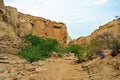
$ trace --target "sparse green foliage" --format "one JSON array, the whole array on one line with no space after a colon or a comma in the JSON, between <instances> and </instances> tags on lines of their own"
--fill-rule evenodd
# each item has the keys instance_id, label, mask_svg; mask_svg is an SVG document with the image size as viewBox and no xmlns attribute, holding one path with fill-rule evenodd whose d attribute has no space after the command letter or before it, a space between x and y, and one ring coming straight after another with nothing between
<instances>
[{"instance_id":1,"label":"sparse green foliage","mask_svg":"<svg viewBox=\"0 0 120 80\"><path fill-rule=\"evenodd\" d=\"M112 52L111 55L113 56L117 56L115 55L120 54L120 41L116 39L112 39L111 42L112 46L111 50L112 48Z\"/></svg>"},{"instance_id":2,"label":"sparse green foliage","mask_svg":"<svg viewBox=\"0 0 120 80\"><path fill-rule=\"evenodd\" d=\"M98 38L93 39L89 44L77 45L72 43L66 47L60 46L58 42L56 41L58 40L50 39L46 38L48 39L46 39L31 35L28 35L23 37L28 45L21 49L22 50L18 52L20 56L21 55L24 58L28 60L29 62L33 62L37 60L42 59L49 57L51 52L54 51L59 54L57 55L60 56L61 56L65 54L66 53L75 53L75 55L78 59L77 62L80 63L84 61L86 61L92 59L93 53L96 53L101 50L105 49L109 49L109 48L113 50L112 54L110 55L116 56L119 52L120 54L120 42L116 39L110 34L106 33L102 34L98 36L96 37Z\"/></svg>"},{"instance_id":3,"label":"sparse green foliage","mask_svg":"<svg viewBox=\"0 0 120 80\"><path fill-rule=\"evenodd\" d=\"M94 51L92 52L96 53L103 50L104 49L112 49L112 53L111 54L112 56L116 56L119 52L120 48L120 44L119 40L115 38L112 34L106 32L102 34L97 36L95 39L91 40L90 44L92 47Z\"/></svg>"},{"instance_id":4,"label":"sparse green foliage","mask_svg":"<svg viewBox=\"0 0 120 80\"><path fill-rule=\"evenodd\" d=\"M91 59L92 55L91 53L91 49L87 44L81 45L80 45L73 44L69 46L68 49L69 52L75 53L75 55L78 59L78 61L76 62L80 63L84 61L86 61L90 59Z\"/></svg>"},{"instance_id":5,"label":"sparse green foliage","mask_svg":"<svg viewBox=\"0 0 120 80\"><path fill-rule=\"evenodd\" d=\"M79 55L79 50L81 47L81 46L74 44L70 45L67 47L68 52L76 53L75 54L75 56Z\"/></svg>"},{"instance_id":6,"label":"sparse green foliage","mask_svg":"<svg viewBox=\"0 0 120 80\"><path fill-rule=\"evenodd\" d=\"M104 44L104 41L102 40L97 39L93 39L92 41L91 39L90 45L89 43L91 50L92 53L96 53L97 51L102 49Z\"/></svg>"},{"instance_id":7,"label":"sparse green foliage","mask_svg":"<svg viewBox=\"0 0 120 80\"><path fill-rule=\"evenodd\" d=\"M44 51L39 49L39 47L35 47L35 46L30 45L28 46L27 46L20 51L19 54L20 55L24 58L30 62L30 63L40 59L46 58L50 56L50 54L45 52Z\"/></svg>"},{"instance_id":8,"label":"sparse green foliage","mask_svg":"<svg viewBox=\"0 0 120 80\"><path fill-rule=\"evenodd\" d=\"M58 56L61 57L65 54L67 53L67 51L66 47L64 47L60 45L58 47L57 45L55 52L58 53Z\"/></svg>"},{"instance_id":9,"label":"sparse green foliage","mask_svg":"<svg viewBox=\"0 0 120 80\"><path fill-rule=\"evenodd\" d=\"M28 41L28 45L24 47L21 51L18 52L19 54L20 55L24 58L28 60L30 62L31 62L41 59L46 58L50 56L50 52L55 51L56 47L57 45L58 47L58 43L57 40L51 39L44 39L36 36L30 35L26 35L28 36L22 37L24 38L27 43Z\"/></svg>"}]
</instances>

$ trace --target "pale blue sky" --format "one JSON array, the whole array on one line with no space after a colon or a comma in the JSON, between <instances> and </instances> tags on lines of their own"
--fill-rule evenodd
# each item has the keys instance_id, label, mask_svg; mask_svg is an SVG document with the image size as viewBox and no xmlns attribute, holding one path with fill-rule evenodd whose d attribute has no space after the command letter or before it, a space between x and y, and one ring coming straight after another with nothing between
<instances>
[{"instance_id":1,"label":"pale blue sky","mask_svg":"<svg viewBox=\"0 0 120 80\"><path fill-rule=\"evenodd\" d=\"M120 0L3 0L5 1L5 5L9 5L17 8L18 10L18 11L29 14L42 17L53 20L60 22L64 22L66 24L67 28L67 30L70 36L75 39L81 36L86 36L90 34L93 31L99 27L99 26L104 24L114 19L115 19L116 14L118 16L120 16Z\"/></svg>"}]
</instances>

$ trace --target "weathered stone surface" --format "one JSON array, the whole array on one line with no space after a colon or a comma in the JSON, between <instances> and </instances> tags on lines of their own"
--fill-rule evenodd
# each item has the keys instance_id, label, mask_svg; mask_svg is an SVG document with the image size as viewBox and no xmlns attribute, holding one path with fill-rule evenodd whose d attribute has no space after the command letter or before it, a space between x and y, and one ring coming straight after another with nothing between
<instances>
[{"instance_id":1,"label":"weathered stone surface","mask_svg":"<svg viewBox=\"0 0 120 80\"><path fill-rule=\"evenodd\" d=\"M36 72L47 71L47 69L43 68L36 68L35 70Z\"/></svg>"},{"instance_id":2,"label":"weathered stone surface","mask_svg":"<svg viewBox=\"0 0 120 80\"><path fill-rule=\"evenodd\" d=\"M27 34L31 34L42 37L47 38L57 39L58 40L60 44L65 45L67 44L67 32L66 25L63 23L52 21L39 17L32 16L27 14L19 13L18 16L20 24L20 30L19 28L20 32L19 35L22 36Z\"/></svg>"},{"instance_id":3,"label":"weathered stone surface","mask_svg":"<svg viewBox=\"0 0 120 80\"><path fill-rule=\"evenodd\" d=\"M80 45L85 43L86 41L86 37L81 37L73 41L75 44L79 44Z\"/></svg>"},{"instance_id":4,"label":"weathered stone surface","mask_svg":"<svg viewBox=\"0 0 120 80\"><path fill-rule=\"evenodd\" d=\"M91 61L85 62L81 64L75 64L73 59L67 60L66 61L64 57L62 58L49 58L50 62L47 61L48 64L46 64L46 63L41 66L38 64L36 63L44 63L44 61L37 61L33 63L26 63L24 68L21 68L24 66L18 66L20 67L13 65L16 64L17 66L17 63L12 64L8 64L0 63L1 68L0 69L0 80L61 80L61 76L62 78L62 80L95 80L120 80L120 55L117 55L117 56L110 58L105 58L101 60L102 59L95 59ZM6 57L5 59L12 61L12 60L16 61L17 60L23 60L18 57L18 56L10 54L0 54L3 56L0 56L1 57ZM68 58L73 56L74 59L74 54L72 53L67 55L66 54L66 59L68 56ZM24 65L24 62L22 62L20 63ZM106 50L107 53L110 50ZM65 74L64 72L65 70ZM60 78L57 78L58 77Z\"/></svg>"},{"instance_id":5,"label":"weathered stone surface","mask_svg":"<svg viewBox=\"0 0 120 80\"><path fill-rule=\"evenodd\" d=\"M95 38L99 35L103 34L104 33L110 33L111 34L116 38L120 40L120 18L118 19L116 19L104 25L99 27L100 28L91 33L92 34L86 37L81 37L75 40L74 39L74 43L78 44L82 44L86 42L90 42L91 40Z\"/></svg>"},{"instance_id":6,"label":"weathered stone surface","mask_svg":"<svg viewBox=\"0 0 120 80\"><path fill-rule=\"evenodd\" d=\"M19 46L20 40L18 36L16 36L16 35L12 27L13 26L8 25L4 22L0 22L0 52L10 53L14 53L13 54L17 52L19 50L17 49Z\"/></svg>"},{"instance_id":7,"label":"weathered stone surface","mask_svg":"<svg viewBox=\"0 0 120 80\"><path fill-rule=\"evenodd\" d=\"M3 68L1 65L0 72L1 73L3 73L6 69L5 65Z\"/></svg>"},{"instance_id":8,"label":"weathered stone surface","mask_svg":"<svg viewBox=\"0 0 120 80\"><path fill-rule=\"evenodd\" d=\"M4 7L4 3L3 0L0 0L0 8Z\"/></svg>"}]
</instances>

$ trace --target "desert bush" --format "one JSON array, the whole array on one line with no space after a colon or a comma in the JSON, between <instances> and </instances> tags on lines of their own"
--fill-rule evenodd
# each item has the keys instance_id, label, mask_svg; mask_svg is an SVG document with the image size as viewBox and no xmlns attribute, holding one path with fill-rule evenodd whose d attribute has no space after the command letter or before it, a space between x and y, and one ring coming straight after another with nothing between
<instances>
[{"instance_id":1,"label":"desert bush","mask_svg":"<svg viewBox=\"0 0 120 80\"><path fill-rule=\"evenodd\" d=\"M112 47L111 46L112 51L111 55L114 57L115 56L118 54L120 54L120 41L116 39L112 39L111 41Z\"/></svg>"},{"instance_id":2,"label":"desert bush","mask_svg":"<svg viewBox=\"0 0 120 80\"><path fill-rule=\"evenodd\" d=\"M78 59L77 62L80 63L84 61L88 61L86 60L92 59L91 49L87 44L81 45L71 44L73 45L69 45L67 49L69 53L70 52L75 53L75 55Z\"/></svg>"},{"instance_id":3,"label":"desert bush","mask_svg":"<svg viewBox=\"0 0 120 80\"><path fill-rule=\"evenodd\" d=\"M83 44L82 46L84 54L83 53L84 59L85 61L90 60L92 59L93 53L94 50L92 46L88 44Z\"/></svg>"},{"instance_id":4,"label":"desert bush","mask_svg":"<svg viewBox=\"0 0 120 80\"><path fill-rule=\"evenodd\" d=\"M94 51L93 52L93 53L97 53L99 57L99 54L101 58L102 57L104 56L102 52L102 50L107 49L112 49L112 51L111 55L114 56L116 56L119 52L120 54L119 49L120 51L120 44L119 40L115 38L112 34L106 32L102 34L97 36L95 39L91 40L90 44L92 47Z\"/></svg>"},{"instance_id":5,"label":"desert bush","mask_svg":"<svg viewBox=\"0 0 120 80\"><path fill-rule=\"evenodd\" d=\"M60 46L62 45L58 45L58 47L57 45L55 51L58 55L58 57L62 57L63 55L67 53L67 51L66 47Z\"/></svg>"},{"instance_id":6,"label":"desert bush","mask_svg":"<svg viewBox=\"0 0 120 80\"><path fill-rule=\"evenodd\" d=\"M92 39L94 40L91 40L90 44L89 44L91 48L93 54L94 53L95 53L100 50L104 48L103 44L104 46L104 41L102 40L96 39Z\"/></svg>"},{"instance_id":7,"label":"desert bush","mask_svg":"<svg viewBox=\"0 0 120 80\"><path fill-rule=\"evenodd\" d=\"M57 40L51 39L44 39L36 36L30 35L25 36L23 37L28 44L28 45L22 48L21 51L18 52L19 55L26 59L30 62L31 62L41 59L49 57L51 52L54 51L55 51L56 47L57 45L58 47L58 43Z\"/></svg>"},{"instance_id":8,"label":"desert bush","mask_svg":"<svg viewBox=\"0 0 120 80\"><path fill-rule=\"evenodd\" d=\"M39 49L39 47L31 46L33 45L29 45L25 47L20 51L19 50L18 54L27 60L31 63L37 60L46 58L50 56L50 54L45 52L44 51Z\"/></svg>"}]
</instances>

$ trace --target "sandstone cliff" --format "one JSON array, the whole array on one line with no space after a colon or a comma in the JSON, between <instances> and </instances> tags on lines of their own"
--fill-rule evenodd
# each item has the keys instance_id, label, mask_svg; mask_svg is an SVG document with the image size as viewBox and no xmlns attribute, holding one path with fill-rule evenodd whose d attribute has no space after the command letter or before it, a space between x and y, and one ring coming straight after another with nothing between
<instances>
[{"instance_id":1,"label":"sandstone cliff","mask_svg":"<svg viewBox=\"0 0 120 80\"><path fill-rule=\"evenodd\" d=\"M62 45L66 45L67 43L67 29L65 24L60 22L57 22L46 19L39 17L37 17L25 14L18 12L17 13L17 9L13 7L7 6L5 6L3 0L0 0L0 52L12 53L16 53L20 48L21 42L22 44L21 37L28 34L31 34L46 38L48 38L57 39L60 44Z\"/></svg>"},{"instance_id":2,"label":"sandstone cliff","mask_svg":"<svg viewBox=\"0 0 120 80\"><path fill-rule=\"evenodd\" d=\"M67 42L67 32L66 25L64 23L52 21L39 17L37 17L21 13L18 13L18 19L20 24L19 26L19 30L18 32L20 33L18 33L20 37L28 34L32 34L38 36L48 38L56 39L58 40L60 44L65 45Z\"/></svg>"},{"instance_id":3,"label":"sandstone cliff","mask_svg":"<svg viewBox=\"0 0 120 80\"><path fill-rule=\"evenodd\" d=\"M120 18L118 19L116 19L104 25L99 27L100 28L96 30L89 35L90 36L85 37L81 37L73 41L74 43L78 44L82 44L88 42L92 41L91 40L104 33L110 33L111 34L116 38L120 40Z\"/></svg>"}]
</instances>

